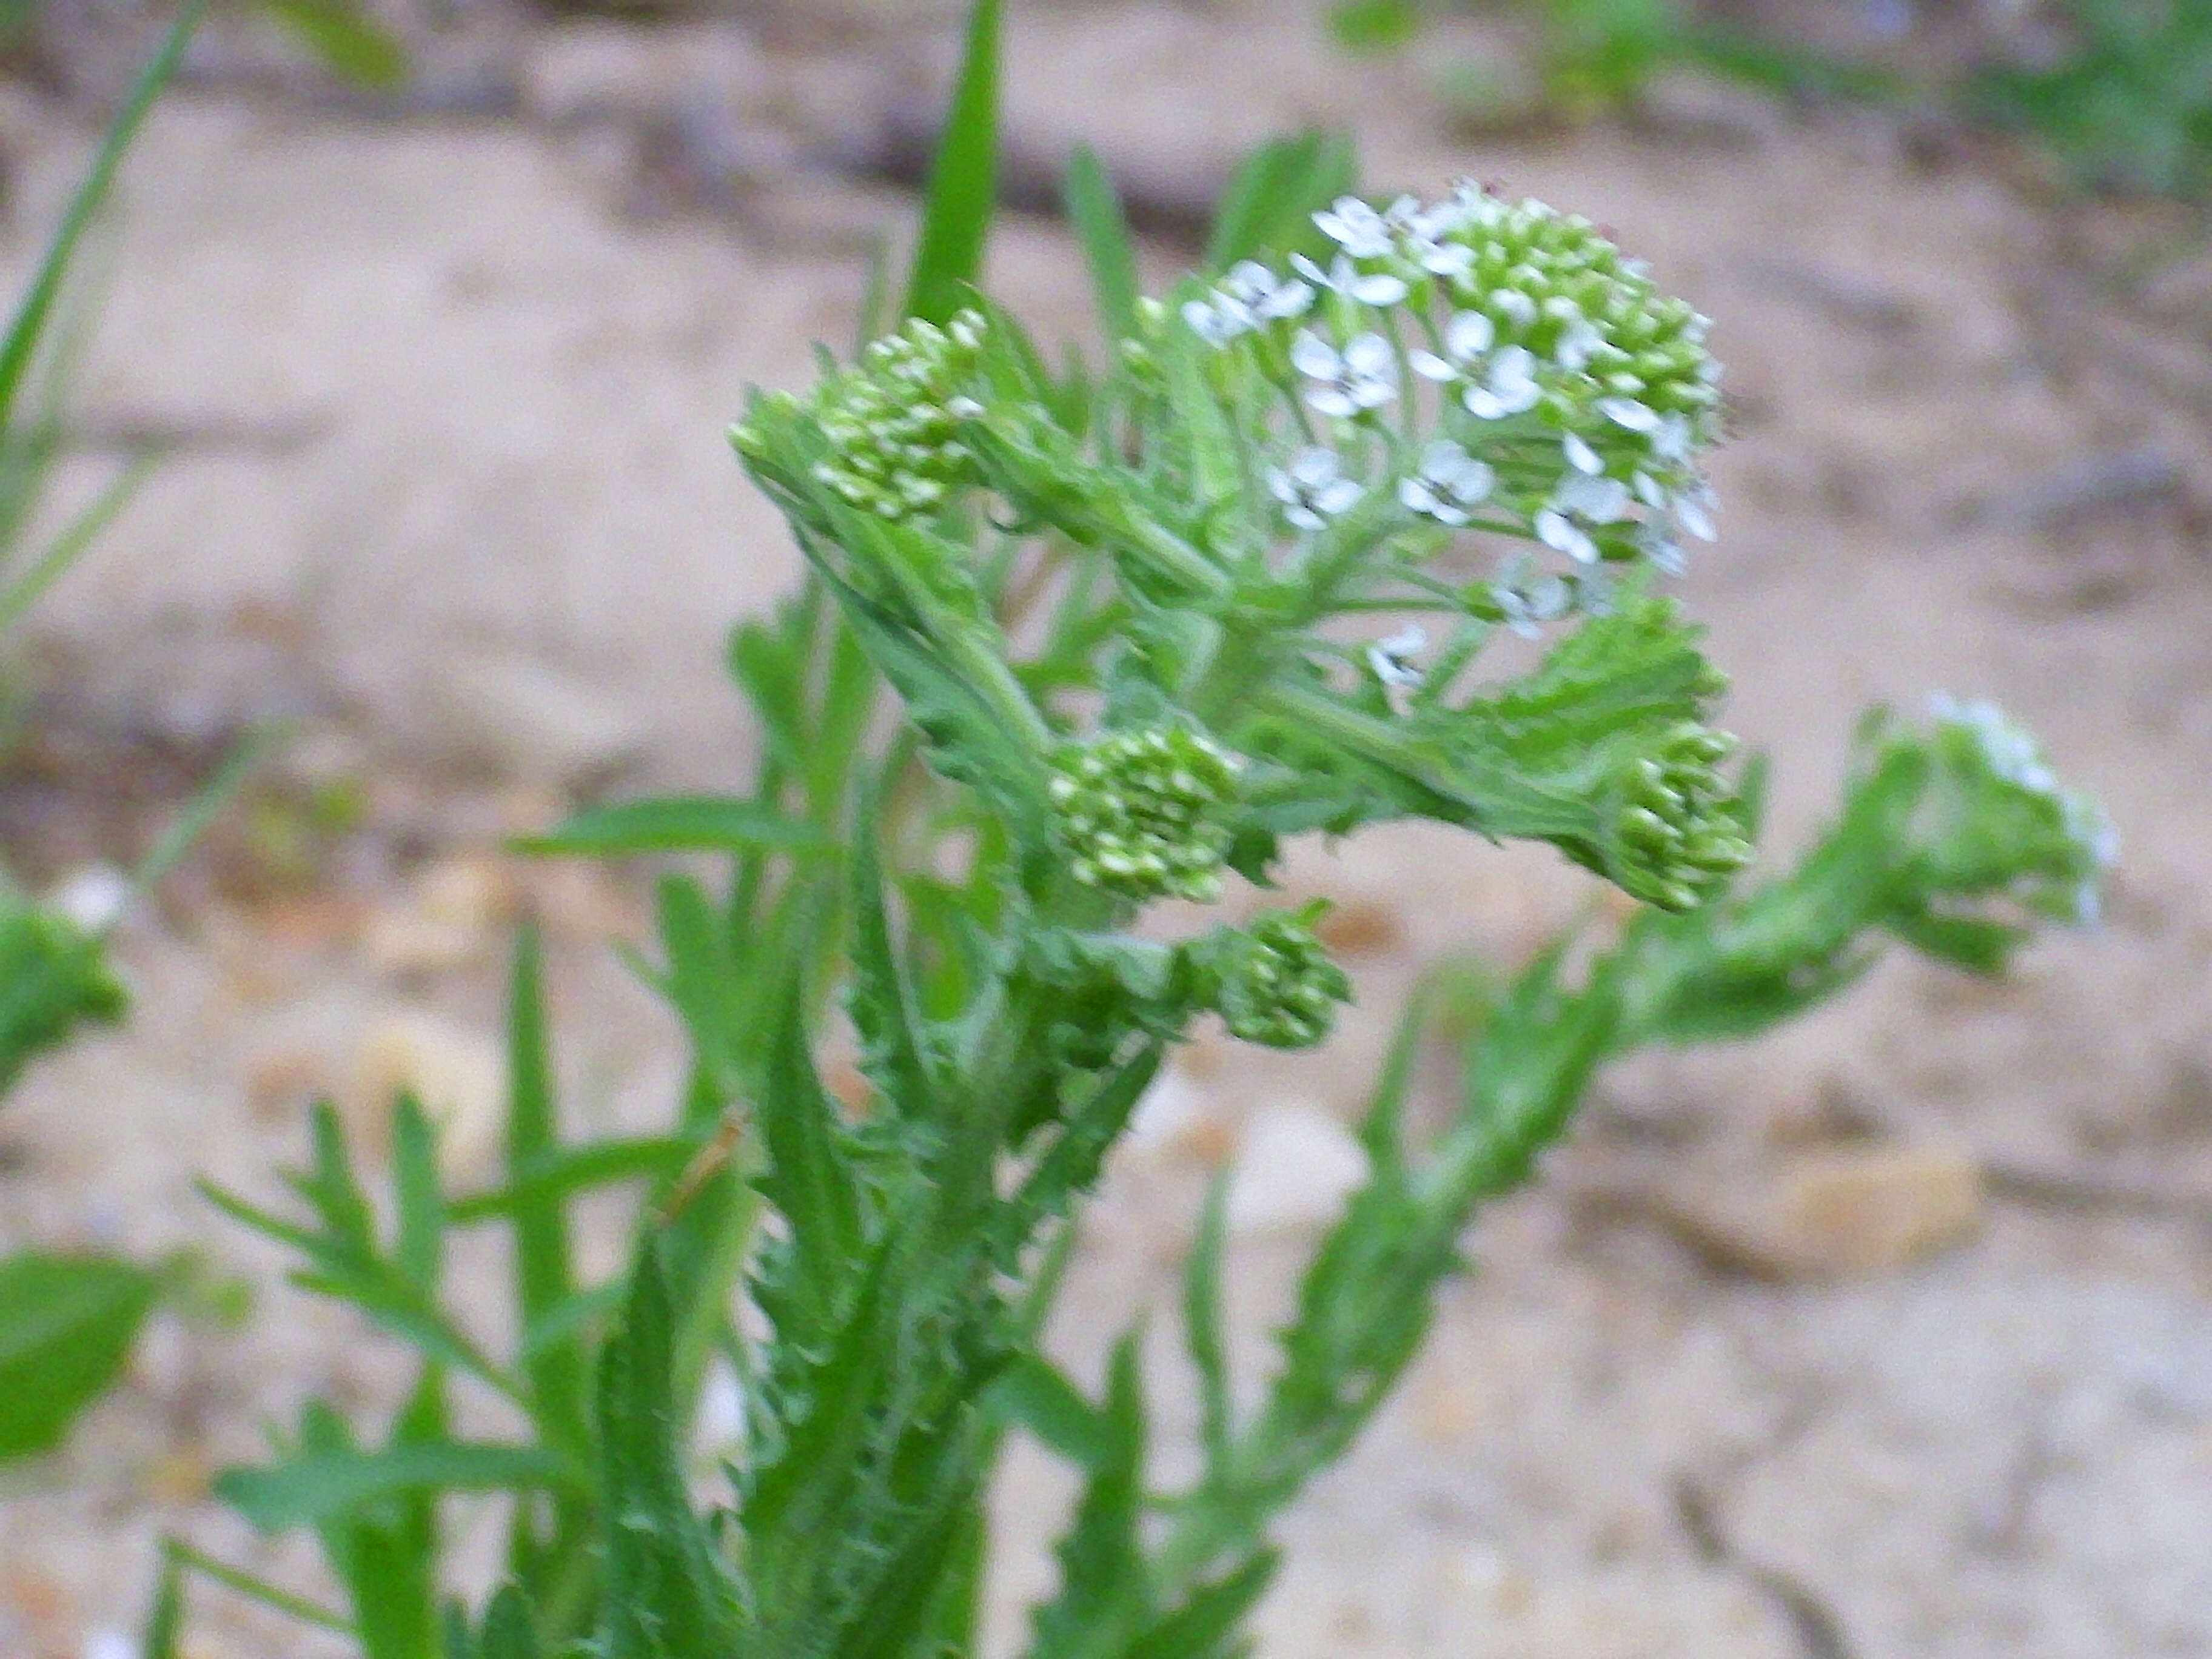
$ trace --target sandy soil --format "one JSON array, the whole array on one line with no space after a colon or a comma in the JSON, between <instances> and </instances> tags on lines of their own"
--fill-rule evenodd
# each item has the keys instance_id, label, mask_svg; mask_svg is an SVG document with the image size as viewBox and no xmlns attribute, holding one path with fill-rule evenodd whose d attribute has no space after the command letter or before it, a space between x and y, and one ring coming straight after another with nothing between
<instances>
[{"instance_id":1,"label":"sandy soil","mask_svg":"<svg viewBox=\"0 0 2212 1659\"><path fill-rule=\"evenodd\" d=\"M2114 811L2128 845L2107 926L2041 948L1999 988L1898 964L1836 1011L1754 1050L1624 1067L1543 1183L1487 1218L1429 1353L1372 1436L1285 1528L1293 1564L1263 1617L1265 1655L2106 1659L2212 1655L2212 901L2211 263L2147 213L2061 214L1977 155L1911 142L1886 117L1790 113L1696 85L1666 88L1651 119L1561 136L1454 138L1433 83L1455 36L1398 64L1346 64L1298 11L1248 3L1016 6L1009 94L1019 142L1048 159L1080 134L1164 200L1202 194L1244 142L1316 121L1354 126L1378 186L1489 176L1601 219L1719 323L1739 434L1718 461L1725 533L1687 583L1737 684L1735 722L1781 755L1775 840L1786 846L1822 810L1859 707L1946 689L2001 699ZM717 661L728 624L781 591L793 561L720 439L746 382L796 383L812 340L846 341L869 238L905 222L907 198L851 171L945 62L944 9L859 8L767 7L744 28L493 30L455 58L443 110L364 115L228 67L162 110L137 157L82 412L93 434L165 430L179 447L106 545L55 593L29 664L46 771L8 784L10 855L45 876L125 852L228 732L279 715L301 733L253 805L123 939L135 1022L39 1072L0 1122L0 1238L195 1245L264 1287L243 1333L169 1318L66 1455L0 1485L0 1653L85 1656L136 1620L156 1536L173 1528L318 1587L297 1543L255 1540L204 1498L206 1480L313 1392L374 1400L393 1368L194 1194L199 1174L266 1195L316 1091L335 1089L372 1142L377 1084L409 1069L473 1102L490 1086L505 926L526 904L549 917L570 1115L580 1126L653 1121L675 1088L673 1037L605 948L644 932L636 892L608 876L501 863L496 837L600 794L738 777L748 738ZM1588 897L1550 865L1386 836L1298 869L1360 915L1362 1013L1322 1060L1291 1073L1202 1050L1102 1202L1059 1340L1080 1368L1164 1285L1207 1160L1269 1147L1235 1267L1249 1367L1310 1231L1316 1121L1351 1113L1396 998L1418 964L1474 947L1511 959ZM1888 1155L1874 1232L1714 1249L1770 1222L1837 1146ZM1048 337L1085 327L1074 256L1054 223L1016 217L994 254L997 288ZM9 263L21 270L84 146L82 134L23 100L0 110L21 177ZM319 1650L213 1595L198 1621L209 1656ZM1018 1458L1001 1493L1010 1537L1035 1538L1065 1492L1039 1459ZM1014 1548L994 1607L1003 1645L1049 1563ZM483 1302L495 1262L464 1260L464 1294ZM483 1150L473 1119L453 1137L462 1173ZM1189 1417L1163 1349L1164 1419Z\"/></svg>"}]
</instances>

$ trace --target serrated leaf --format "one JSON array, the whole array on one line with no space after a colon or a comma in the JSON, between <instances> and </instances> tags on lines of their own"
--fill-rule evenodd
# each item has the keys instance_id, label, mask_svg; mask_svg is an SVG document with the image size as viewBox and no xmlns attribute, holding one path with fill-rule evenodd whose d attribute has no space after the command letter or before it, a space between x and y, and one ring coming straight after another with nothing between
<instances>
[{"instance_id":1,"label":"serrated leaf","mask_svg":"<svg viewBox=\"0 0 2212 1659\"><path fill-rule=\"evenodd\" d=\"M0 1461L46 1452L61 1443L75 1418L118 1377L144 1319L159 1295L161 1281L155 1274L123 1258L100 1255L21 1252L0 1259Z\"/></svg>"},{"instance_id":2,"label":"serrated leaf","mask_svg":"<svg viewBox=\"0 0 2212 1659\"><path fill-rule=\"evenodd\" d=\"M706 1527L693 1512L680 1462L678 1418L672 1390L673 1315L656 1250L649 1241L641 1251L622 1328L602 1354L598 1393L605 1515L603 1624L599 1641L605 1659L697 1659L697 1656L743 1654L750 1650L738 1591Z\"/></svg>"}]
</instances>

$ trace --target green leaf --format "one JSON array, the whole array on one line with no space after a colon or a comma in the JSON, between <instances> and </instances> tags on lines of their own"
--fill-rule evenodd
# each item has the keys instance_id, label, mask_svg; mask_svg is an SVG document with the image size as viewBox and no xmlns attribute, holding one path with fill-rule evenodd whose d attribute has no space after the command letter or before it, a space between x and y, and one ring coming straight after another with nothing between
<instances>
[{"instance_id":1,"label":"green leaf","mask_svg":"<svg viewBox=\"0 0 2212 1659\"><path fill-rule=\"evenodd\" d=\"M525 853L609 857L638 854L691 853L732 854L767 851L800 852L821 849L828 842L821 829L755 802L731 797L671 797L622 804L584 811L544 835L520 838L511 844Z\"/></svg>"},{"instance_id":2,"label":"green leaf","mask_svg":"<svg viewBox=\"0 0 2212 1659\"><path fill-rule=\"evenodd\" d=\"M908 1119L926 1119L931 1109L932 1088L921 1022L892 940L876 830L881 821L878 793L872 790L861 798L852 855L854 932L848 1010L860 1044L862 1069L883 1094L891 1110Z\"/></svg>"},{"instance_id":3,"label":"green leaf","mask_svg":"<svg viewBox=\"0 0 2212 1659\"><path fill-rule=\"evenodd\" d=\"M586 1479L582 1468L550 1449L535 1446L446 1441L405 1442L379 1451L345 1448L302 1452L273 1466L227 1469L217 1479L215 1491L256 1527L271 1533L342 1519L387 1498L464 1492L498 1492L578 1486Z\"/></svg>"},{"instance_id":4,"label":"green leaf","mask_svg":"<svg viewBox=\"0 0 2212 1659\"><path fill-rule=\"evenodd\" d=\"M531 1170L557 1156L560 1149L541 988L540 947L535 927L526 927L517 939L512 974L508 1027L509 1094L507 1157L509 1176L520 1186ZM565 1195L538 1195L520 1205L513 1214L516 1310L526 1332L544 1336L544 1322L575 1292ZM554 1443L580 1455L588 1441L588 1381L583 1352L576 1343L551 1343L537 1350L523 1365L540 1431Z\"/></svg>"},{"instance_id":5,"label":"green leaf","mask_svg":"<svg viewBox=\"0 0 2212 1659\"><path fill-rule=\"evenodd\" d=\"M598 1650L607 1659L690 1659L750 1652L737 1589L704 1524L693 1514L679 1457L678 1417L672 1392L672 1313L656 1249L649 1239L640 1254L623 1327L601 1356L598 1393L605 1515L603 1625Z\"/></svg>"},{"instance_id":6,"label":"green leaf","mask_svg":"<svg viewBox=\"0 0 2212 1659\"><path fill-rule=\"evenodd\" d=\"M156 100L175 72L187 41L204 9L202 0L191 0L180 14L156 53L143 70L109 128L100 147L51 240L0 347L0 429L14 429L16 395L40 341L82 235L108 197L123 157Z\"/></svg>"},{"instance_id":7,"label":"green leaf","mask_svg":"<svg viewBox=\"0 0 2212 1659\"><path fill-rule=\"evenodd\" d=\"M106 963L99 942L64 918L34 906L0 888L0 1094L10 1088L32 1060L61 1045L84 1023L112 1024L119 1020L125 1008L125 994Z\"/></svg>"},{"instance_id":8,"label":"green leaf","mask_svg":"<svg viewBox=\"0 0 2212 1659\"><path fill-rule=\"evenodd\" d=\"M1060 1592L1034 1613L1031 1659L1103 1659L1122 1651L1129 1635L1148 1621L1153 1607L1139 1528L1144 1509L1142 1473L1146 1433L1137 1338L1132 1334L1117 1342L1109 1366L1106 1399L1099 1417L1104 1444L1091 1467L1073 1518L1056 1552L1062 1566Z\"/></svg>"},{"instance_id":9,"label":"green leaf","mask_svg":"<svg viewBox=\"0 0 2212 1659\"><path fill-rule=\"evenodd\" d=\"M1210 1185L1198 1231L1186 1263L1183 1315L1187 1347L1200 1383L1201 1442L1209 1473L1225 1469L1231 1455L1231 1427L1221 1289L1221 1266L1226 1242L1226 1174L1218 1176Z\"/></svg>"},{"instance_id":10,"label":"green leaf","mask_svg":"<svg viewBox=\"0 0 2212 1659\"><path fill-rule=\"evenodd\" d=\"M1225 270L1241 260L1310 249L1318 237L1310 216L1357 187L1357 161L1349 137L1311 131L1292 138L1279 139L1259 146L1239 167L1224 193L1204 259L1209 269Z\"/></svg>"},{"instance_id":11,"label":"green leaf","mask_svg":"<svg viewBox=\"0 0 2212 1659\"><path fill-rule=\"evenodd\" d=\"M1421 19L1419 7L1411 0L1341 0L1329 11L1329 29L1340 44L1353 52L1380 52L1403 46L1419 36Z\"/></svg>"},{"instance_id":12,"label":"green leaf","mask_svg":"<svg viewBox=\"0 0 2212 1659\"><path fill-rule=\"evenodd\" d=\"M76 1417L118 1376L161 1287L158 1275L126 1260L102 1255L20 1253L0 1259L0 1461L44 1452L59 1444Z\"/></svg>"},{"instance_id":13,"label":"green leaf","mask_svg":"<svg viewBox=\"0 0 2212 1659\"><path fill-rule=\"evenodd\" d=\"M988 1413L1024 1429L1062 1458L1086 1471L1097 1468L1111 1452L1110 1430L1099 1412L1055 1364L1031 1352L1014 1359L994 1383L985 1404Z\"/></svg>"},{"instance_id":14,"label":"green leaf","mask_svg":"<svg viewBox=\"0 0 2212 1659\"><path fill-rule=\"evenodd\" d=\"M828 1326L834 1309L842 1303L853 1262L862 1254L862 1197L846 1130L807 1054L805 1015L793 994L771 1052L758 1112L769 1162L757 1185L788 1224L793 1291L804 1293L807 1329L781 1332L786 1340L805 1341Z\"/></svg>"},{"instance_id":15,"label":"green leaf","mask_svg":"<svg viewBox=\"0 0 2212 1659\"><path fill-rule=\"evenodd\" d=\"M1133 240L1117 191L1094 149L1079 143L1070 157L1065 186L1068 216L1085 250L1103 337L1110 344L1135 332L1140 285Z\"/></svg>"},{"instance_id":16,"label":"green leaf","mask_svg":"<svg viewBox=\"0 0 2212 1659\"><path fill-rule=\"evenodd\" d=\"M294 33L331 70L345 78L368 88L388 90L404 82L410 70L406 52L398 38L348 0L257 0L261 9Z\"/></svg>"},{"instance_id":17,"label":"green leaf","mask_svg":"<svg viewBox=\"0 0 2212 1659\"><path fill-rule=\"evenodd\" d=\"M942 325L961 309L967 292L980 276L983 252L995 207L998 139L998 89L1000 24L1000 0L976 0L969 23L965 53L928 185L921 236L905 304L906 314Z\"/></svg>"}]
</instances>

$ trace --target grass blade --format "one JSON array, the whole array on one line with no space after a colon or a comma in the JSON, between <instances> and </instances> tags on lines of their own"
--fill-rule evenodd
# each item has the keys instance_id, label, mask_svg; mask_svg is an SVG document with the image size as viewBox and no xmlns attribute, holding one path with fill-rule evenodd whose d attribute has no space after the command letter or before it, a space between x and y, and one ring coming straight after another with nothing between
<instances>
[{"instance_id":1,"label":"grass blade","mask_svg":"<svg viewBox=\"0 0 2212 1659\"><path fill-rule=\"evenodd\" d=\"M1109 343L1133 334L1140 283L1132 238L1117 191L1099 158L1088 145L1078 145L1070 159L1066 184L1067 213L1085 249L1103 337Z\"/></svg>"},{"instance_id":2,"label":"grass blade","mask_svg":"<svg viewBox=\"0 0 2212 1659\"><path fill-rule=\"evenodd\" d=\"M194 0L183 9L161 46L143 71L109 129L99 151L52 239L0 347L0 428L11 425L15 398L59 294L69 266L86 229L107 198L122 159L155 102L176 70L186 44L204 10L204 0Z\"/></svg>"},{"instance_id":3,"label":"grass blade","mask_svg":"<svg viewBox=\"0 0 2212 1659\"><path fill-rule=\"evenodd\" d=\"M965 289L977 279L995 205L998 155L998 94L1001 6L999 0L976 0L969 25L965 54L928 185L921 234L905 304L907 314L942 325L962 307Z\"/></svg>"}]
</instances>

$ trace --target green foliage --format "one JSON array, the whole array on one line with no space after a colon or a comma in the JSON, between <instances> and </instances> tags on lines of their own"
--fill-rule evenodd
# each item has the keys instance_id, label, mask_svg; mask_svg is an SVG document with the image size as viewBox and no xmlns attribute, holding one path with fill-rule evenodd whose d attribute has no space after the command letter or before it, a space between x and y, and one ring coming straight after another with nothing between
<instances>
[{"instance_id":1,"label":"green foliage","mask_svg":"<svg viewBox=\"0 0 2212 1659\"><path fill-rule=\"evenodd\" d=\"M11 890L0 888L0 1095L11 1089L30 1060L64 1043L84 1024L112 1024L121 1019L126 1003L125 992L107 966L99 941L59 915L34 906Z\"/></svg>"},{"instance_id":2,"label":"green foliage","mask_svg":"<svg viewBox=\"0 0 2212 1659\"><path fill-rule=\"evenodd\" d=\"M2094 187L2198 197L2212 187L2212 13L2193 0L2069 0L2065 7L2073 50L2043 66L1990 66L1972 78L1965 89L1970 107L1999 121L2027 128L2043 137L2082 181Z\"/></svg>"},{"instance_id":3,"label":"green foliage","mask_svg":"<svg viewBox=\"0 0 2212 1659\"><path fill-rule=\"evenodd\" d=\"M58 1444L76 1416L118 1377L135 1342L138 1328L159 1295L161 1279L150 1270L107 1255L22 1252L0 1258L0 1462L46 1451Z\"/></svg>"},{"instance_id":4,"label":"green foliage","mask_svg":"<svg viewBox=\"0 0 2212 1659\"><path fill-rule=\"evenodd\" d=\"M313 1407L271 1465L222 1480L251 1519L315 1529L349 1610L303 1609L385 1656L934 1659L975 1651L989 1479L1007 1431L1024 1428L1075 1467L1084 1485L1028 1650L1039 1659L1226 1659L1276 1568L1275 1520L1355 1439L1416 1354L1479 1206L1525 1179L1605 1064L1642 1046L1750 1036L1845 987L1889 942L1994 972L2044 919L2082 915L2112 852L2108 827L1993 710L1943 704L1925 726L1870 720L1834 825L1789 874L1745 884L1763 770L1735 775L1700 633L1655 591L1706 523L1699 459L1715 434L1704 324L1581 221L1478 191L1380 209L1347 196L1349 149L1315 137L1268 146L1241 173L1216 228L1220 270L1146 301L1109 179L1079 160L1069 186L1113 362L1055 373L1016 320L972 291L988 223L998 9L980 0L914 275L910 319L805 396L755 394L732 437L742 462L787 519L811 574L776 617L738 630L730 667L763 726L762 760L745 793L594 811L538 844L560 854L708 853L726 879L663 878L658 959L640 968L682 1021L692 1064L665 1133L572 1146L559 1138L533 940L517 953L506 1171L489 1192L446 1194L421 1114L400 1108L386 1227L325 1112L294 1219L218 1194L223 1207L295 1250L303 1285L349 1303L421 1356L414 1392L379 1437ZM1411 817L1547 845L1646 904L1613 941L1561 939L1492 999L1417 996L1360 1127L1370 1174L1316 1251L1257 1400L1236 1409L1221 1331L1226 1201L1216 1186L1186 1269L1181 1316L1200 1400L1200 1468L1174 1491L1155 1472L1137 1334L1125 1337L1094 1400L1038 1347L1085 1200L1171 1048L1215 1017L1238 1039L1289 1048L1318 1041L1350 988L1304 908L1176 931L1156 900L1214 902L1231 874L1264 890L1287 841ZM510 1581L478 1620L441 1606L442 1492L507 1493ZM441 1286L445 1235L488 1224L510 1234L515 1342L495 1358L451 1313ZM596 1285L575 1274L572 1203L629 1179L647 1185L631 1270ZM1447 1025L1462 1054L1463 1097L1440 1130L1408 1130L1415 1056ZM456 1437L450 1394L465 1386L500 1396L521 1431L497 1443ZM840 1000L864 1087L832 1093L817 1057ZM695 1443L709 1376L742 1402L733 1446ZM181 1549L176 1565L276 1604L286 1592ZM1527 669L1485 654L1508 631L1545 641ZM1443 635L1371 636L1413 613ZM155 1623L174 1635L179 1581L171 1577Z\"/></svg>"}]
</instances>

